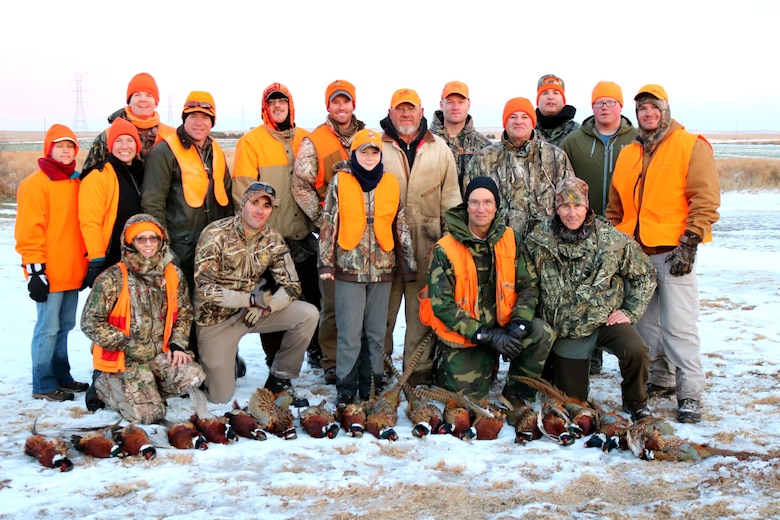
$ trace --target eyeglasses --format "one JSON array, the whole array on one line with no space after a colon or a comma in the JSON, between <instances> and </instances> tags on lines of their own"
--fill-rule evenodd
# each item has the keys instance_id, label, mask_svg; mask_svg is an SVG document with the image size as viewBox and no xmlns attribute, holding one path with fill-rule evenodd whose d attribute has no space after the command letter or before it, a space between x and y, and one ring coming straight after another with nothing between
<instances>
[{"instance_id":1,"label":"eyeglasses","mask_svg":"<svg viewBox=\"0 0 780 520\"><path fill-rule=\"evenodd\" d=\"M405 106L399 105L392 109L395 111L401 113L412 113L410 114L416 113L419 109L419 107L411 106Z\"/></svg>"},{"instance_id":2,"label":"eyeglasses","mask_svg":"<svg viewBox=\"0 0 780 520\"><path fill-rule=\"evenodd\" d=\"M188 101L184 104L186 108L195 108L197 107L207 109L212 109L214 108L212 104L206 102L194 101Z\"/></svg>"},{"instance_id":3,"label":"eyeglasses","mask_svg":"<svg viewBox=\"0 0 780 520\"><path fill-rule=\"evenodd\" d=\"M469 208L473 209L477 209L481 206L487 208L485 209L490 209L494 208L496 204L495 201L491 200L477 201L479 200L468 200L468 204Z\"/></svg>"},{"instance_id":4,"label":"eyeglasses","mask_svg":"<svg viewBox=\"0 0 780 520\"><path fill-rule=\"evenodd\" d=\"M276 194L275 189L270 185L265 183L259 182L253 182L247 189L246 191L261 191L265 192L269 194L275 198Z\"/></svg>"},{"instance_id":5,"label":"eyeglasses","mask_svg":"<svg viewBox=\"0 0 780 520\"><path fill-rule=\"evenodd\" d=\"M140 244L146 243L153 244L157 244L161 241L161 237L157 235L153 235L145 237L137 236L133 238L133 242Z\"/></svg>"},{"instance_id":6,"label":"eyeglasses","mask_svg":"<svg viewBox=\"0 0 780 520\"><path fill-rule=\"evenodd\" d=\"M605 106L609 108L611 108L615 106L618 102L615 100L608 100L606 101L598 101L593 103L593 108L600 109Z\"/></svg>"}]
</instances>

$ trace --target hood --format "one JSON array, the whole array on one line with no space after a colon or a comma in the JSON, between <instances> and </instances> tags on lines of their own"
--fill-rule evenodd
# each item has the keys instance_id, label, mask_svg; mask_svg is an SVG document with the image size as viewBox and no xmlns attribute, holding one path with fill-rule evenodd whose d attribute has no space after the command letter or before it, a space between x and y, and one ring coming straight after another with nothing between
<instances>
[{"instance_id":1,"label":"hood","mask_svg":"<svg viewBox=\"0 0 780 520\"><path fill-rule=\"evenodd\" d=\"M174 261L174 256L170 249L170 241L168 233L166 229L156 218L149 214L141 213L133 216L128 219L123 228L121 239L122 244L121 261L125 263L132 271L142 276L163 276L163 271L166 265ZM154 224L160 228L162 240L158 252L154 255L148 258L140 254L132 244L127 244L125 240L125 236L129 227L140 222L149 222Z\"/></svg>"},{"instance_id":2,"label":"hood","mask_svg":"<svg viewBox=\"0 0 780 520\"><path fill-rule=\"evenodd\" d=\"M483 242L475 238L468 226L468 221L467 202L463 202L458 205L446 211L444 215L444 219L451 234L464 244ZM492 247L503 235L506 227L497 216L494 220L488 232L486 240Z\"/></svg>"}]
</instances>

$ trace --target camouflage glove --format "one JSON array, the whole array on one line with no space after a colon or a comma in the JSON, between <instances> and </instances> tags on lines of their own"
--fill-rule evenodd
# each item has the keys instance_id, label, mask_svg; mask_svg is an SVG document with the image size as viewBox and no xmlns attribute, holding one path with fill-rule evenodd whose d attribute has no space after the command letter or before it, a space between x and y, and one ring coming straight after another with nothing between
<instances>
[{"instance_id":1,"label":"camouflage glove","mask_svg":"<svg viewBox=\"0 0 780 520\"><path fill-rule=\"evenodd\" d=\"M680 244L665 257L665 262L670 264L670 274L673 276L681 276L691 273L695 262L697 247L701 240L700 236L690 231L686 231L684 235L680 238Z\"/></svg>"},{"instance_id":2,"label":"camouflage glove","mask_svg":"<svg viewBox=\"0 0 780 520\"><path fill-rule=\"evenodd\" d=\"M48 280L45 271L46 263L41 264L27 264L26 268L28 275L28 289L30 298L37 302L43 303L47 301L50 288Z\"/></svg>"}]
</instances>

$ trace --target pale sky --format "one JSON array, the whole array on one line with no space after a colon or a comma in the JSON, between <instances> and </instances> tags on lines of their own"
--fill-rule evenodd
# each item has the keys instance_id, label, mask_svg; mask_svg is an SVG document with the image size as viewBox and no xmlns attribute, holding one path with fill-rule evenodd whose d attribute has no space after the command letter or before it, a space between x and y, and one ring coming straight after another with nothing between
<instances>
[{"instance_id":1,"label":"pale sky","mask_svg":"<svg viewBox=\"0 0 780 520\"><path fill-rule=\"evenodd\" d=\"M90 132L104 129L108 115L125 104L127 83L137 72L148 72L156 79L160 92L159 113L163 122L179 125L183 102L191 90L208 90L218 106L215 130L245 130L260 123L260 96L266 85L279 80L293 92L297 125L311 129L326 118L324 92L328 82L344 78L357 86L356 116L374 129L386 114L393 90L405 87L419 91L428 120L438 107L442 86L454 78L469 85L475 123L478 128L499 128L504 102L515 96L527 97L535 104L537 78L549 72L565 79L567 103L577 107L577 122L591 115L591 88L602 79L621 84L626 105L623 114L636 122L632 98L643 84L658 83L668 91L672 116L691 130L729 132L780 131L779 68L776 63L780 3L748 0L635 2L631 1L447 1L269 1L162 0L130 3L100 0L30 1L4 4L3 28L0 32L0 130L38 130L57 122L73 127L77 113L77 77L81 80L83 112Z\"/></svg>"}]
</instances>

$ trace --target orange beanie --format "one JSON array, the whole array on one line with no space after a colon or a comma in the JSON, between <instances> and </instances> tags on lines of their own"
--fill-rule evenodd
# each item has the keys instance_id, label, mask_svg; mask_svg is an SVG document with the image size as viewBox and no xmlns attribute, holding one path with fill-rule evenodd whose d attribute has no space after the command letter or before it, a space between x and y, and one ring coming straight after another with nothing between
<instances>
[{"instance_id":1,"label":"orange beanie","mask_svg":"<svg viewBox=\"0 0 780 520\"><path fill-rule=\"evenodd\" d=\"M503 111L503 119L502 119L504 128L505 128L509 117L515 112L524 112L529 115L533 123L533 126L536 127L537 121L536 113L531 102L527 98L517 97L509 100L506 104Z\"/></svg>"},{"instance_id":2,"label":"orange beanie","mask_svg":"<svg viewBox=\"0 0 780 520\"><path fill-rule=\"evenodd\" d=\"M159 104L159 93L157 85L153 77L146 73L139 73L130 80L127 90L127 101L128 105L133 94L142 91L150 93L153 97L156 104Z\"/></svg>"},{"instance_id":3,"label":"orange beanie","mask_svg":"<svg viewBox=\"0 0 780 520\"><path fill-rule=\"evenodd\" d=\"M556 90L561 93L564 105L566 104L565 91L565 82L560 78L550 73L539 78L537 86L537 98L536 102L538 106L540 96L544 91L549 89Z\"/></svg>"},{"instance_id":4,"label":"orange beanie","mask_svg":"<svg viewBox=\"0 0 780 520\"><path fill-rule=\"evenodd\" d=\"M43 157L49 157L54 143L64 141L70 141L74 143L75 147L75 153L78 154L79 146L78 140L72 130L67 126L59 124L53 124L45 134L43 146Z\"/></svg>"},{"instance_id":5,"label":"orange beanie","mask_svg":"<svg viewBox=\"0 0 780 520\"><path fill-rule=\"evenodd\" d=\"M326 89L325 97L326 109L329 105L331 100L338 95L344 95L352 101L353 109L354 109L356 105L355 86L346 80L335 80L334 82L330 83Z\"/></svg>"},{"instance_id":6,"label":"orange beanie","mask_svg":"<svg viewBox=\"0 0 780 520\"><path fill-rule=\"evenodd\" d=\"M621 107L623 106L622 88L616 83L608 81L600 81L594 88L592 92L592 103L596 102L596 100L602 97L609 97L617 100Z\"/></svg>"},{"instance_id":7,"label":"orange beanie","mask_svg":"<svg viewBox=\"0 0 780 520\"><path fill-rule=\"evenodd\" d=\"M120 117L116 117L107 131L107 144L110 152L113 152L114 145L117 138L122 135L130 135L135 141L138 153L140 153L142 146L141 147L140 137L137 128L130 122Z\"/></svg>"},{"instance_id":8,"label":"orange beanie","mask_svg":"<svg viewBox=\"0 0 780 520\"><path fill-rule=\"evenodd\" d=\"M162 238L164 235L160 227L156 223L148 221L138 221L126 227L125 234L125 241L127 244L131 244L134 238L138 236L142 232L147 231L151 231Z\"/></svg>"}]
</instances>

